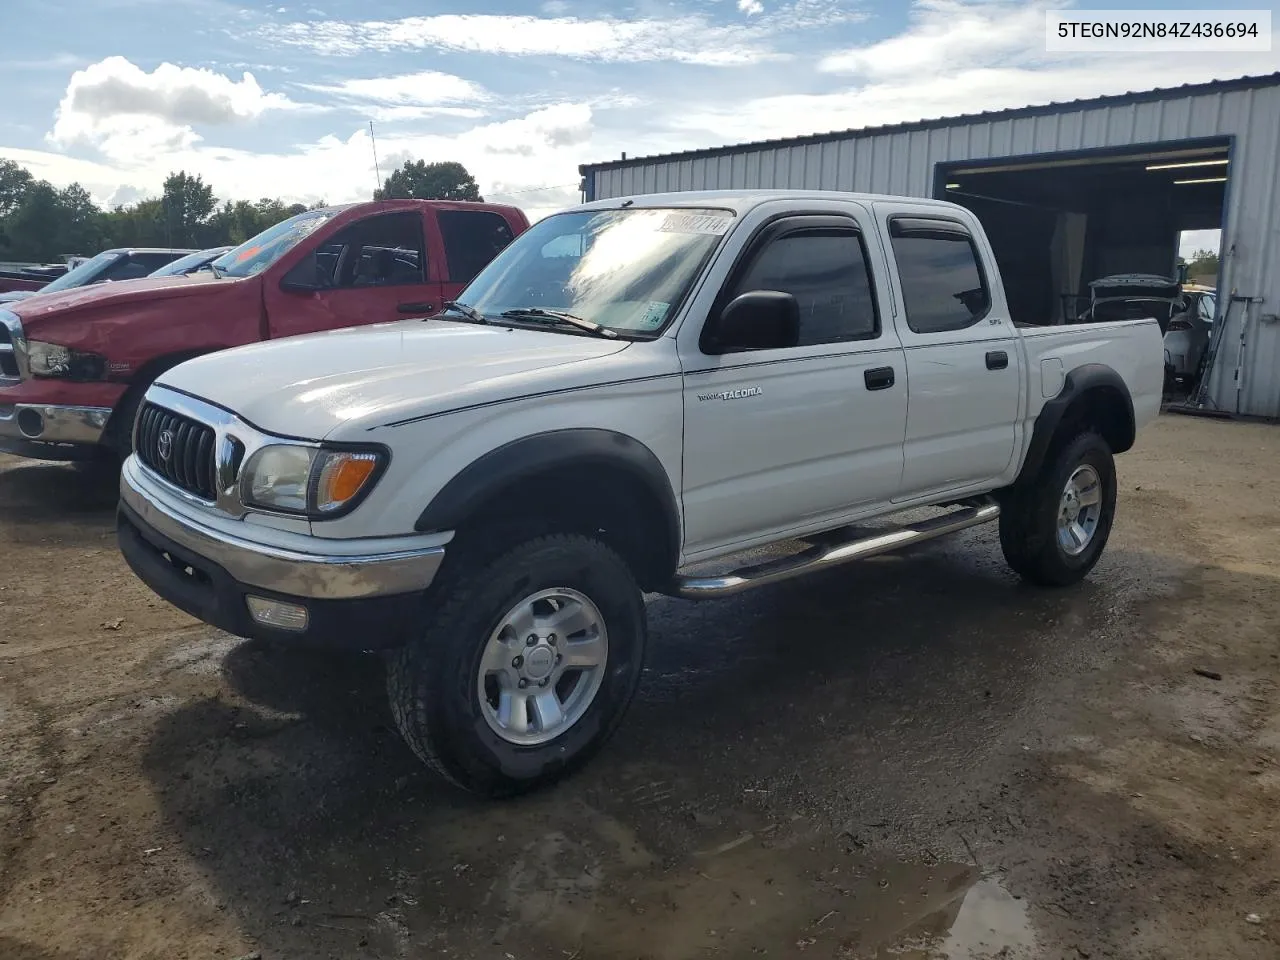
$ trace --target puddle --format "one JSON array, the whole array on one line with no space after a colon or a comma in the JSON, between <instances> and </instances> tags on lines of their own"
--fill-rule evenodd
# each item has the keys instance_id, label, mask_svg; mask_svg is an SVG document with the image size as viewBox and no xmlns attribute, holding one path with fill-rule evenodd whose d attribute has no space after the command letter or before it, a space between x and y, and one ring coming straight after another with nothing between
<instances>
[{"instance_id":1,"label":"puddle","mask_svg":"<svg viewBox=\"0 0 1280 960\"><path fill-rule=\"evenodd\" d=\"M562 809L535 836L507 822L493 838L505 852L460 849L452 842L435 847L438 855L453 847L440 866L399 885L405 936L418 948L439 937L442 923L454 943L485 944L519 957L570 956L583 960L690 960L707 956L820 958L824 960L972 960L1029 958L1035 942L1025 905L969 865L945 862L915 864L867 856L832 837L795 824L744 831L707 831L706 842L668 858L646 847L632 828L600 810L577 804L572 818Z\"/></svg>"},{"instance_id":2,"label":"puddle","mask_svg":"<svg viewBox=\"0 0 1280 960\"><path fill-rule=\"evenodd\" d=\"M968 890L945 938L936 948L936 954L946 960L979 960L987 957L1016 958L1032 956L1035 940L1025 901L1015 899L993 879L983 879Z\"/></svg>"}]
</instances>

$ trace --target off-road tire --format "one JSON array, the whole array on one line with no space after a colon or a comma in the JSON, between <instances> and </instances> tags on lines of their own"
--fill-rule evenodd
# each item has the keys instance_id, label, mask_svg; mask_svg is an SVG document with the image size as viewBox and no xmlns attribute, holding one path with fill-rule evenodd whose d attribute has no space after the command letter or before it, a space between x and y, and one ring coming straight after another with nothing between
<instances>
[{"instance_id":1,"label":"off-road tire","mask_svg":"<svg viewBox=\"0 0 1280 960\"><path fill-rule=\"evenodd\" d=\"M134 386L124 396L112 414L108 426L106 439L110 454L121 464L133 453L133 427L147 389L150 385L150 380L148 383Z\"/></svg>"},{"instance_id":2,"label":"off-road tire","mask_svg":"<svg viewBox=\"0 0 1280 960\"><path fill-rule=\"evenodd\" d=\"M612 548L594 538L573 534L553 534L531 538L500 554L466 550L462 544L446 564L424 612L424 626L416 638L387 658L387 688L391 711L406 743L425 764L456 786L487 796L511 796L546 785L579 768L599 750L619 724L637 689L643 665L647 630L642 595L627 564ZM609 640L604 679L585 713L573 726L549 742L534 746L517 746L495 733L480 710L477 673L486 642L510 607L537 591L559 587L572 589L588 597L602 613Z\"/></svg>"},{"instance_id":3,"label":"off-road tire","mask_svg":"<svg viewBox=\"0 0 1280 960\"><path fill-rule=\"evenodd\" d=\"M1036 585L1058 587L1078 583L1094 567L1104 550L1114 518L1116 502L1116 476L1113 456L1107 443L1098 433L1088 430L1052 448L1039 473L1029 481L1022 481L1005 496L999 523L1001 545L1008 565L1024 579ZM1089 465L1097 472L1102 488L1101 513L1094 533L1083 553L1074 556L1062 548L1057 537L1058 519L1064 488L1075 470L1082 465Z\"/></svg>"}]
</instances>

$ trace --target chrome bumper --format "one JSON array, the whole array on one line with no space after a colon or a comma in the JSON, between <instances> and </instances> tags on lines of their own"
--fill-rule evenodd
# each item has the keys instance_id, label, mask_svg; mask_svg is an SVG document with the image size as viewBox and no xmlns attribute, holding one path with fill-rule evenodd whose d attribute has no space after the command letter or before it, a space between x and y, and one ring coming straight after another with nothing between
<instances>
[{"instance_id":1,"label":"chrome bumper","mask_svg":"<svg viewBox=\"0 0 1280 960\"><path fill-rule=\"evenodd\" d=\"M295 597L320 600L371 598L421 591L431 584L445 556L444 546L403 546L398 539L356 540L327 540L309 537L303 538L318 551L327 548L334 552L315 552L266 544L216 530L196 519L180 514L144 494L138 485L146 481L135 458L128 459L121 473L120 493L122 502L144 523L165 539L217 565L240 584Z\"/></svg>"},{"instance_id":2,"label":"chrome bumper","mask_svg":"<svg viewBox=\"0 0 1280 960\"><path fill-rule=\"evenodd\" d=\"M0 404L0 438L46 444L96 445L101 441L104 430L112 412L112 408L32 404Z\"/></svg>"}]
</instances>

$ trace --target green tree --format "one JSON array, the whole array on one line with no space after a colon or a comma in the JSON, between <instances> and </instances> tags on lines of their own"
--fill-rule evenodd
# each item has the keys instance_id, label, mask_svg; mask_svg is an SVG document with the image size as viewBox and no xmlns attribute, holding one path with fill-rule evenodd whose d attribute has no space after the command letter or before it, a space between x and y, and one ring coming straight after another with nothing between
<instances>
[{"instance_id":1,"label":"green tree","mask_svg":"<svg viewBox=\"0 0 1280 960\"><path fill-rule=\"evenodd\" d=\"M163 185L162 202L166 231L169 236L168 246L189 246L194 245L205 224L214 211L216 203L211 187L205 184L199 176L187 175L184 170L168 175Z\"/></svg>"},{"instance_id":2,"label":"green tree","mask_svg":"<svg viewBox=\"0 0 1280 960\"><path fill-rule=\"evenodd\" d=\"M403 166L386 178L382 189L375 191L374 199L399 199L404 198L482 201L476 181L461 163L453 161L430 163L419 161L405 161Z\"/></svg>"},{"instance_id":3,"label":"green tree","mask_svg":"<svg viewBox=\"0 0 1280 960\"><path fill-rule=\"evenodd\" d=\"M29 171L12 161L5 159L0 159L0 218L6 217L19 205L25 192L33 182L33 178Z\"/></svg>"},{"instance_id":4,"label":"green tree","mask_svg":"<svg viewBox=\"0 0 1280 960\"><path fill-rule=\"evenodd\" d=\"M58 192L58 226L56 238L60 253L73 253L90 250L95 251L100 248L106 235L103 213L96 205L87 191L79 183L74 183Z\"/></svg>"},{"instance_id":5,"label":"green tree","mask_svg":"<svg viewBox=\"0 0 1280 960\"><path fill-rule=\"evenodd\" d=\"M59 191L46 181L33 181L26 189L17 205L5 219L6 233L9 238L11 256L18 259L40 262L52 261L62 251L59 246L59 236L62 220Z\"/></svg>"},{"instance_id":6,"label":"green tree","mask_svg":"<svg viewBox=\"0 0 1280 960\"><path fill-rule=\"evenodd\" d=\"M139 201L129 206L118 206L104 216L104 247L131 247L166 246L168 241L163 204L161 200L152 198Z\"/></svg>"},{"instance_id":7,"label":"green tree","mask_svg":"<svg viewBox=\"0 0 1280 960\"><path fill-rule=\"evenodd\" d=\"M169 175L164 182L162 196L101 211L81 184L73 184L60 190L10 161L0 160L0 250L6 259L47 262L67 253L90 255L111 247L184 246L207 247L241 243L277 222L305 211L306 205L268 197L253 201L218 201L201 178L181 171Z\"/></svg>"},{"instance_id":8,"label":"green tree","mask_svg":"<svg viewBox=\"0 0 1280 960\"><path fill-rule=\"evenodd\" d=\"M1219 258L1218 253L1203 249L1196 252L1188 262L1188 277L1212 277L1217 275L1219 267Z\"/></svg>"}]
</instances>

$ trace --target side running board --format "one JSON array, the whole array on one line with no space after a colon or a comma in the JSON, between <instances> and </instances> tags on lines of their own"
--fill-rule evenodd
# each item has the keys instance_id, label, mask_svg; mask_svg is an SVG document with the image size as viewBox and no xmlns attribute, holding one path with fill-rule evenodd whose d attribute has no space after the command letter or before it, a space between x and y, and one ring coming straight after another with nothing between
<instances>
[{"instance_id":1,"label":"side running board","mask_svg":"<svg viewBox=\"0 0 1280 960\"><path fill-rule=\"evenodd\" d=\"M1000 514L1000 505L985 499L967 502L961 509L917 523L883 532L867 538L836 544L819 545L795 555L745 567L717 577L693 577L677 575L665 594L684 599L706 599L726 597L816 571L890 552L996 520Z\"/></svg>"}]
</instances>

